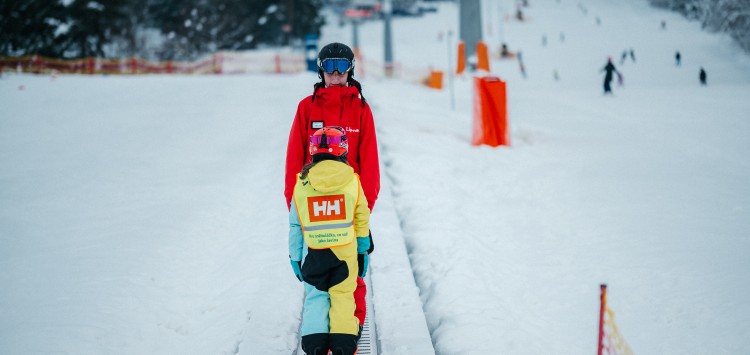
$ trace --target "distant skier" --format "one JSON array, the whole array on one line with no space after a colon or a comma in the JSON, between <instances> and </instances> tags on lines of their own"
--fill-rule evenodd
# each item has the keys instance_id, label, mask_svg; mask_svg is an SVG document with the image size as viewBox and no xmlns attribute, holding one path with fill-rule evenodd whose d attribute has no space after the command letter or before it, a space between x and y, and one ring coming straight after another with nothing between
<instances>
[{"instance_id":1,"label":"distant skier","mask_svg":"<svg viewBox=\"0 0 750 355\"><path fill-rule=\"evenodd\" d=\"M517 57L519 64L519 68L522 75L524 79L528 77L527 76L524 61L523 63L523 59L522 52L518 50Z\"/></svg>"},{"instance_id":2,"label":"distant skier","mask_svg":"<svg viewBox=\"0 0 750 355\"><path fill-rule=\"evenodd\" d=\"M620 61L620 65L623 65L627 58L628 54L627 50L624 50L622 53Z\"/></svg>"},{"instance_id":3,"label":"distant skier","mask_svg":"<svg viewBox=\"0 0 750 355\"><path fill-rule=\"evenodd\" d=\"M699 79L702 86L706 86L707 84L707 76L706 72L702 66L700 69L699 75Z\"/></svg>"},{"instance_id":4,"label":"distant skier","mask_svg":"<svg viewBox=\"0 0 750 355\"><path fill-rule=\"evenodd\" d=\"M605 72L604 85L604 94L612 94L611 86L611 82L613 79L613 73L620 74L616 69L612 62L611 57L608 57L607 64L599 72Z\"/></svg>"},{"instance_id":5,"label":"distant skier","mask_svg":"<svg viewBox=\"0 0 750 355\"><path fill-rule=\"evenodd\" d=\"M677 67L681 66L681 53L678 51L676 51L675 56L675 63Z\"/></svg>"},{"instance_id":6,"label":"distant skier","mask_svg":"<svg viewBox=\"0 0 750 355\"><path fill-rule=\"evenodd\" d=\"M506 43L502 43L501 46L500 54L501 58L513 58L517 55L513 52L509 51L508 47Z\"/></svg>"},{"instance_id":7,"label":"distant skier","mask_svg":"<svg viewBox=\"0 0 750 355\"><path fill-rule=\"evenodd\" d=\"M629 52L631 59L635 64L636 61L634 51L632 48L631 48Z\"/></svg>"}]
</instances>

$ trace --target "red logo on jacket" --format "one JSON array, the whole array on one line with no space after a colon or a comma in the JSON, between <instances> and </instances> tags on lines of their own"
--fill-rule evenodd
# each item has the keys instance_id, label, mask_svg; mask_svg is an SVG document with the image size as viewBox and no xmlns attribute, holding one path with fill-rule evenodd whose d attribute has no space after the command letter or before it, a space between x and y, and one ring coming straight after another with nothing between
<instances>
[{"instance_id":1,"label":"red logo on jacket","mask_svg":"<svg viewBox=\"0 0 750 355\"><path fill-rule=\"evenodd\" d=\"M316 222L336 220L342 220L346 219L346 213L345 198L343 194L338 195L308 197L307 200L309 217L311 222Z\"/></svg>"}]
</instances>

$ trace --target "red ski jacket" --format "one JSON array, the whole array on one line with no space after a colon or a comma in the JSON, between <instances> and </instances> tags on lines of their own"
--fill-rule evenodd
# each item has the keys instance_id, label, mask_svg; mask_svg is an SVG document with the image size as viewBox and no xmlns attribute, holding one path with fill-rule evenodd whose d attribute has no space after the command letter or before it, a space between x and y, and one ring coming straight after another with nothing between
<instances>
[{"instance_id":1,"label":"red ski jacket","mask_svg":"<svg viewBox=\"0 0 750 355\"><path fill-rule=\"evenodd\" d=\"M315 94L315 101L312 95L300 101L294 121L291 127L287 150L285 174L285 195L288 209L291 201L295 184L296 175L301 171L303 166L311 161L308 149L309 138L315 131L326 126L341 126L346 132L348 147L348 161L354 170L359 175L363 190L368 201L368 206L371 212L379 194L380 184L379 164L376 135L372 113L368 104L362 104L357 88L350 86L332 86L325 88L320 88Z\"/></svg>"}]
</instances>

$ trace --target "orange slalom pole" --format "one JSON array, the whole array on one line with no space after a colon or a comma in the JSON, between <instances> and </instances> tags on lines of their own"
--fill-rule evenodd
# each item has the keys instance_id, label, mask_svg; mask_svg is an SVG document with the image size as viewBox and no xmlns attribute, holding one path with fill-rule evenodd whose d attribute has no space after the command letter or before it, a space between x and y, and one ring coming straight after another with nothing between
<instances>
[{"instance_id":1,"label":"orange slalom pole","mask_svg":"<svg viewBox=\"0 0 750 355\"><path fill-rule=\"evenodd\" d=\"M463 41L459 41L458 45L457 56L458 54L457 65L456 74L459 75L463 73L465 69L466 65L465 47L465 43Z\"/></svg>"},{"instance_id":2,"label":"orange slalom pole","mask_svg":"<svg viewBox=\"0 0 750 355\"><path fill-rule=\"evenodd\" d=\"M598 346L597 355L603 355L604 326L604 320L606 308L606 294L607 284L600 284L601 291L600 298L600 306L599 325Z\"/></svg>"},{"instance_id":3,"label":"orange slalom pole","mask_svg":"<svg viewBox=\"0 0 750 355\"><path fill-rule=\"evenodd\" d=\"M490 72L488 49L487 45L482 41L478 41L476 46L477 62L477 69L486 70L484 71Z\"/></svg>"}]
</instances>

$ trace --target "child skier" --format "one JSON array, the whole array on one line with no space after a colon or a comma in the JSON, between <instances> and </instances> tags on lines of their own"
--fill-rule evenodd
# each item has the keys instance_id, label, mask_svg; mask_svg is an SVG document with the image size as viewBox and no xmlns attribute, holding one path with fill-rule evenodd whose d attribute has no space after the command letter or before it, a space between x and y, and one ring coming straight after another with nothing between
<instances>
[{"instance_id":1,"label":"child skier","mask_svg":"<svg viewBox=\"0 0 750 355\"><path fill-rule=\"evenodd\" d=\"M344 129L340 127L325 127L318 130L310 137L309 150L312 160L297 176L290 211L289 254L292 268L297 278L304 282L305 292L301 330L302 348L308 355L326 355L330 349L334 355L350 355L355 354L359 322L354 314L355 306L354 294L357 276L363 277L367 269L367 250L370 246L369 233L369 207L358 176L347 162L348 145ZM357 254L364 254L365 266L359 271Z\"/></svg>"}]
</instances>

